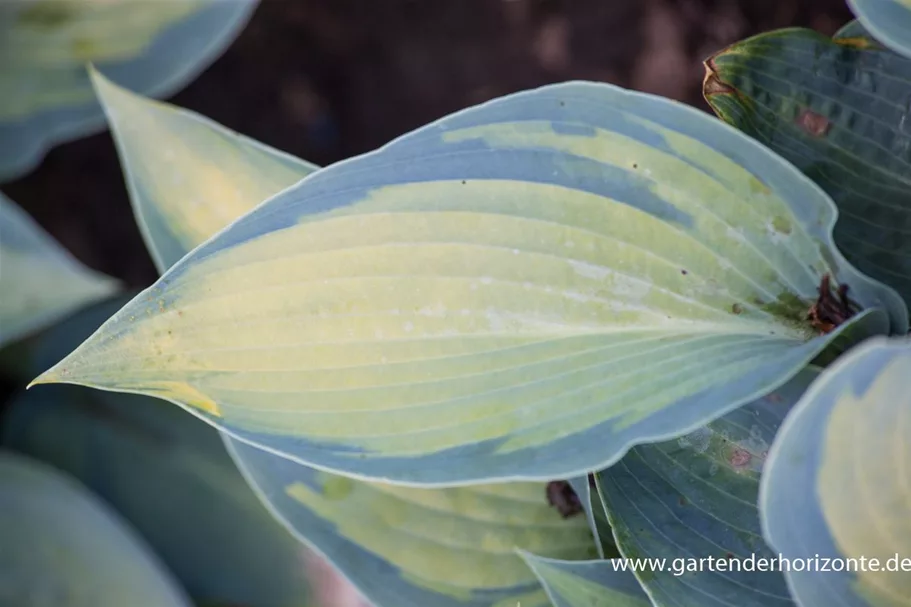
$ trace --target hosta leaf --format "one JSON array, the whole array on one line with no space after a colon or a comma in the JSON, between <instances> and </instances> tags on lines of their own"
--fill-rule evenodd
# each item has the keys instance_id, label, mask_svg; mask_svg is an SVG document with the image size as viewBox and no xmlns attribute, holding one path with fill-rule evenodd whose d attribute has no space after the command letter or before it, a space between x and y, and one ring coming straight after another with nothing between
<instances>
[{"instance_id":1,"label":"hosta leaf","mask_svg":"<svg viewBox=\"0 0 911 607\"><path fill-rule=\"evenodd\" d=\"M102 111L94 97L84 66L90 61L117 83L147 95L164 96L171 94L192 80L224 50L245 24L256 4L256 0L182 0L178 2L164 2L156 0L108 0L101 2L54 0L7 0L0 5L0 54L5 60L0 76L0 89L4 93L0 101L0 182L29 171L40 161L49 146L92 133L104 124Z\"/></svg>"},{"instance_id":2,"label":"hosta leaf","mask_svg":"<svg viewBox=\"0 0 911 607\"><path fill-rule=\"evenodd\" d=\"M592 490L588 475L568 480L579 499L595 540L599 558L603 559L619 556L615 546L604 506L599 493Z\"/></svg>"},{"instance_id":3,"label":"hosta leaf","mask_svg":"<svg viewBox=\"0 0 911 607\"><path fill-rule=\"evenodd\" d=\"M895 607L911 605L911 388L911 341L874 339L854 349L822 373L785 421L771 449L761 485L760 501L763 529L770 544L790 561L789 584L800 604L806 607L829 604L850 607Z\"/></svg>"},{"instance_id":4,"label":"hosta leaf","mask_svg":"<svg viewBox=\"0 0 911 607\"><path fill-rule=\"evenodd\" d=\"M854 271L829 243L835 209L823 193L799 172L735 130L685 105L603 84L568 83L505 97L441 120L370 154L323 169L265 202L181 260L36 383L65 382L154 395L182 405L240 439L318 468L382 482L431 485L570 478L615 461L631 444L677 436L784 383L825 347L838 331L819 338L804 319L827 273L867 309L854 319L876 334L892 331L907 332L907 311L894 292Z\"/></svg>"},{"instance_id":5,"label":"hosta leaf","mask_svg":"<svg viewBox=\"0 0 911 607\"><path fill-rule=\"evenodd\" d=\"M69 607L122 607L126 605L165 607L189 607L190 603L170 575L139 537L107 506L71 479L44 464L0 450L0 604L21 607L43 607L47 605L65 605Z\"/></svg>"},{"instance_id":6,"label":"hosta leaf","mask_svg":"<svg viewBox=\"0 0 911 607\"><path fill-rule=\"evenodd\" d=\"M562 561L543 557L523 552L522 556L538 577L545 588L554 607L650 607L651 603L632 574L626 571L620 571L608 561L600 560L581 562Z\"/></svg>"},{"instance_id":7,"label":"hosta leaf","mask_svg":"<svg viewBox=\"0 0 911 607\"><path fill-rule=\"evenodd\" d=\"M109 296L119 288L117 281L87 268L74 258L17 205L0 193L0 346L16 340L53 323L81 307Z\"/></svg>"},{"instance_id":8,"label":"hosta leaf","mask_svg":"<svg viewBox=\"0 0 911 607\"><path fill-rule=\"evenodd\" d=\"M142 396L107 393L74 386L49 386L19 395L2 420L4 446L49 463L73 475L113 507L142 535L198 604L264 607L303 607L310 600L304 567L305 548L270 515L244 480L227 453L216 430L168 403ZM124 298L108 300L79 313L41 335L34 347L35 363L56 359L81 341L125 302Z\"/></svg>"},{"instance_id":9,"label":"hosta leaf","mask_svg":"<svg viewBox=\"0 0 911 607\"><path fill-rule=\"evenodd\" d=\"M706 62L705 96L720 117L762 142L801 169L833 198L840 211L835 233L836 244L859 270L896 288L906 301L911 303L911 104L911 60L889 51L863 47L862 37L831 40L811 30L788 29L752 37L720 52Z\"/></svg>"},{"instance_id":10,"label":"hosta leaf","mask_svg":"<svg viewBox=\"0 0 911 607\"><path fill-rule=\"evenodd\" d=\"M93 70L92 79L111 123L111 129L118 147L136 216L148 247L159 270L163 272L188 252L261 202L313 172L317 167L230 131L224 127L192 112L143 98L115 85Z\"/></svg>"},{"instance_id":11,"label":"hosta leaf","mask_svg":"<svg viewBox=\"0 0 911 607\"><path fill-rule=\"evenodd\" d=\"M848 0L848 4L861 23L880 41L896 51L911 58L911 0Z\"/></svg>"},{"instance_id":12,"label":"hosta leaf","mask_svg":"<svg viewBox=\"0 0 911 607\"><path fill-rule=\"evenodd\" d=\"M547 603L535 580L512 550L513 544L528 547L554 542L564 557L588 558L596 547L579 520L563 522L547 504L544 484L521 487L483 486L471 490L413 490L387 485L371 485L309 470L263 451L244 449L242 445L229 449L242 468L250 467L249 482L260 491L263 501L302 538L332 560L371 600L398 607L404 599L418 605L489 605L518 597L526 605ZM188 112L130 94L97 77L95 84L106 104L132 186L131 191L137 215L152 217L159 228L147 230L147 240L162 264L172 264L219 229L316 167L269 149ZM333 487L352 487L353 499L336 508L316 493L308 499L285 495L285 484L296 488L318 480L331 492ZM449 543L468 537L478 539L478 546L455 549L455 557L448 553ZM365 533L365 512L389 522ZM462 573L455 584L447 584L446 571L455 561ZM160 174L177 174L179 187L160 187ZM192 198L194 215L188 217L182 209L188 196ZM451 512L433 510L433 504L453 504ZM509 510L498 520L491 510L499 506ZM420 541L432 524L436 535ZM501 570L507 573L504 581L496 577ZM215 158L213 150L222 150L222 158ZM421 549L408 556L402 550ZM376 568L363 566L365 562L376 563ZM179 156L176 165L167 164Z\"/></svg>"},{"instance_id":13,"label":"hosta leaf","mask_svg":"<svg viewBox=\"0 0 911 607\"><path fill-rule=\"evenodd\" d=\"M594 558L597 551L584 516L563 519L546 501L542 483L512 483L429 490L358 481L309 468L236 440L228 444L251 485L257 487L263 500L290 529L342 571L355 586L378 607L480 607L547 606L547 600L534 576L514 550L520 548L563 559Z\"/></svg>"},{"instance_id":14,"label":"hosta leaf","mask_svg":"<svg viewBox=\"0 0 911 607\"><path fill-rule=\"evenodd\" d=\"M620 551L637 568L635 572L655 604L662 607L701 607L711 604L745 607L785 607L793 605L783 573L752 565L753 559L773 560L776 556L763 541L757 504L760 473L776 431L787 413L819 372L812 366L774 392L732 412L693 433L672 441L635 447L615 465L598 474L598 483ZM724 570L706 563L709 557L732 563Z\"/></svg>"}]
</instances>

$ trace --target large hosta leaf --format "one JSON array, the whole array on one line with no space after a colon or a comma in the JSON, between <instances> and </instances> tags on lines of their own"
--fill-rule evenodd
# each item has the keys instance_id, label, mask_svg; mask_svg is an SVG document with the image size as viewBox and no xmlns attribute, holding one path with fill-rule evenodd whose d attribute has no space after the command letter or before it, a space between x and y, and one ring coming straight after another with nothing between
<instances>
[{"instance_id":1,"label":"large hosta leaf","mask_svg":"<svg viewBox=\"0 0 911 607\"><path fill-rule=\"evenodd\" d=\"M78 308L111 295L119 288L117 281L87 268L74 258L17 205L0 192L0 347L52 324Z\"/></svg>"},{"instance_id":2,"label":"large hosta leaf","mask_svg":"<svg viewBox=\"0 0 911 607\"><path fill-rule=\"evenodd\" d=\"M313 172L317 167L235 133L197 114L163 103L148 100L115 85L93 70L92 79L110 121L137 218L148 247L159 270L163 272L191 250L263 201Z\"/></svg>"},{"instance_id":3,"label":"large hosta leaf","mask_svg":"<svg viewBox=\"0 0 911 607\"><path fill-rule=\"evenodd\" d=\"M787 418L772 446L761 485L760 506L765 534L772 546L791 562L789 583L801 606L825 605L895 607L911 605L911 391L911 341L874 339L853 350L821 375Z\"/></svg>"},{"instance_id":4,"label":"large hosta leaf","mask_svg":"<svg viewBox=\"0 0 911 607\"><path fill-rule=\"evenodd\" d=\"M74 481L44 464L0 450L0 594L0 604L19 607L40 607L62 605L69 607L189 607L190 603L172 578L145 544L112 510Z\"/></svg>"},{"instance_id":5,"label":"large hosta leaf","mask_svg":"<svg viewBox=\"0 0 911 607\"><path fill-rule=\"evenodd\" d=\"M911 60L890 51L867 47L864 36L843 36L834 41L810 30L789 29L753 37L727 48L706 61L705 96L719 116L765 144L801 169L833 198L840 212L834 235L838 246L861 271L893 286L911 303L911 143Z\"/></svg>"},{"instance_id":6,"label":"large hosta leaf","mask_svg":"<svg viewBox=\"0 0 911 607\"><path fill-rule=\"evenodd\" d=\"M197 603L204 605L238 605L257 607L304 607L310 600L304 569L305 548L270 515L244 480L227 453L216 430L168 403L147 397L102 392L75 386L49 386L20 395L2 420L4 446L49 463L73 475L113 507L143 536ZM126 301L122 297L98 304L53 327L35 342L32 365L46 365L79 343Z\"/></svg>"},{"instance_id":7,"label":"large hosta leaf","mask_svg":"<svg viewBox=\"0 0 911 607\"><path fill-rule=\"evenodd\" d=\"M861 23L880 41L906 56L911 57L911 0L848 0L848 4Z\"/></svg>"},{"instance_id":8,"label":"large hosta leaf","mask_svg":"<svg viewBox=\"0 0 911 607\"><path fill-rule=\"evenodd\" d=\"M522 556L538 577L545 588L554 607L648 607L652 604L632 573L620 569L610 561L602 560L579 562L562 561L543 557L523 552Z\"/></svg>"},{"instance_id":9,"label":"large hosta leaf","mask_svg":"<svg viewBox=\"0 0 911 607\"><path fill-rule=\"evenodd\" d=\"M46 149L58 143L89 134L104 125L102 111L94 97L84 66L90 61L119 84L148 95L167 96L193 79L223 51L245 24L256 4L256 0L107 0L103 2L86 0L7 0L0 5L0 55L4 61L0 82L0 182L31 170L40 160Z\"/></svg>"},{"instance_id":10,"label":"large hosta leaf","mask_svg":"<svg viewBox=\"0 0 911 607\"><path fill-rule=\"evenodd\" d=\"M240 446L229 449L265 502L292 529L347 574L370 599L383 605L477 605L486 607L503 600L527 605L547 603L533 576L511 549L515 546L548 550L549 543L564 558L589 558L596 548L581 519L562 521L547 504L544 484L477 487L471 490L415 490L387 485L371 485L311 470L269 453ZM298 178L314 167L248 140L194 114L132 95L98 77L95 82L109 113L120 148L137 215L150 217L147 241L165 268L225 225ZM337 487L351 487L352 498L335 504ZM169 188L161 186L161 174L178 176ZM446 576L455 562L461 574L450 582ZM186 200L191 198L193 215L185 214ZM300 489L319 482L309 496ZM433 510L437 504L451 505L450 510ZM174 414L192 417L174 407ZM384 521L364 531L378 519ZM465 545L454 549L453 542Z\"/></svg>"},{"instance_id":11,"label":"large hosta leaf","mask_svg":"<svg viewBox=\"0 0 911 607\"><path fill-rule=\"evenodd\" d=\"M443 119L370 154L322 169L264 203L181 260L36 383L63 382L151 394L179 403L240 439L319 468L386 482L424 485L572 477L617 460L631 444L675 436L765 393L795 375L837 332L820 338L804 319L827 273L868 310L856 317L870 333L888 331L906 332L907 311L895 293L849 267L829 242L835 209L822 191L788 164L722 122L678 103L601 84L569 83L509 96Z\"/></svg>"},{"instance_id":12,"label":"large hosta leaf","mask_svg":"<svg viewBox=\"0 0 911 607\"><path fill-rule=\"evenodd\" d=\"M664 607L702 607L707 604L734 605L741 607L786 607L792 603L783 573L751 565L753 559L772 560L776 556L763 541L758 508L759 476L776 432L788 412L819 372L812 366L773 393L736 410L698 430L674 441L638 446L612 467L599 473L597 480L621 554L630 559L640 559L636 574L656 605ZM725 570L707 564L708 557L736 563Z\"/></svg>"},{"instance_id":13,"label":"large hosta leaf","mask_svg":"<svg viewBox=\"0 0 911 607\"><path fill-rule=\"evenodd\" d=\"M547 606L546 598L535 577L515 551L517 547L555 558L572 559L595 558L596 548L584 516L565 519L547 503L540 483L513 483L430 490L358 481L308 468L239 441L228 443L252 486L256 486L277 517L346 574L350 581L378 607L469 607Z\"/></svg>"}]
</instances>

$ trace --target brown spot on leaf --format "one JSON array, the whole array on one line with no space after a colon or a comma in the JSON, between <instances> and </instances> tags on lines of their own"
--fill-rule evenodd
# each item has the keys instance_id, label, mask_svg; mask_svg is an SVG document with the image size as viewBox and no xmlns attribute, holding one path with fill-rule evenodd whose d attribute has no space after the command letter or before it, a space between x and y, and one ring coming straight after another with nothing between
<instances>
[{"instance_id":1,"label":"brown spot on leaf","mask_svg":"<svg viewBox=\"0 0 911 607\"><path fill-rule=\"evenodd\" d=\"M807 314L807 318L813 327L817 329L821 335L827 334L845 322L859 311L859 306L847 297L848 286L843 284L838 287L833 293L830 276L826 274L822 278L819 288L819 296L816 302L812 305Z\"/></svg>"},{"instance_id":2,"label":"brown spot on leaf","mask_svg":"<svg viewBox=\"0 0 911 607\"><path fill-rule=\"evenodd\" d=\"M752 460L752 455L747 451L743 449L737 448L732 453L729 459L731 465L735 468L741 468L747 465Z\"/></svg>"},{"instance_id":3,"label":"brown spot on leaf","mask_svg":"<svg viewBox=\"0 0 911 607\"><path fill-rule=\"evenodd\" d=\"M547 498L550 505L556 508L563 518L568 518L582 512L582 507L579 498L568 482L560 480L561 481L552 481L547 484L546 491Z\"/></svg>"},{"instance_id":4,"label":"brown spot on leaf","mask_svg":"<svg viewBox=\"0 0 911 607\"><path fill-rule=\"evenodd\" d=\"M706 99L711 96L718 95L731 95L736 93L736 89L723 82L718 75L715 60L715 54L703 62L705 70L703 84L703 94Z\"/></svg>"},{"instance_id":5,"label":"brown spot on leaf","mask_svg":"<svg viewBox=\"0 0 911 607\"><path fill-rule=\"evenodd\" d=\"M741 305L735 302L732 306L731 310L733 314L738 315L742 314L743 310Z\"/></svg>"},{"instance_id":6,"label":"brown spot on leaf","mask_svg":"<svg viewBox=\"0 0 911 607\"><path fill-rule=\"evenodd\" d=\"M827 134L830 126L829 120L823 116L810 110L804 110L798 116L795 122L799 126L806 132L815 137L821 137Z\"/></svg>"}]
</instances>

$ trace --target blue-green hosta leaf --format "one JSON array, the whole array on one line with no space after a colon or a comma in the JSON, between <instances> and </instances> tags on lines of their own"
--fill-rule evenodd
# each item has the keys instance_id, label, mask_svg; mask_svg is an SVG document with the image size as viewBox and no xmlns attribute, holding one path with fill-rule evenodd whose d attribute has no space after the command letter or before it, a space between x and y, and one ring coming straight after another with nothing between
<instances>
[{"instance_id":1,"label":"blue-green hosta leaf","mask_svg":"<svg viewBox=\"0 0 911 607\"><path fill-rule=\"evenodd\" d=\"M650 607L651 603L633 574L627 571L621 570L606 560L582 561L565 561L538 556L523 551L519 553L534 572L546 590L553 607Z\"/></svg>"},{"instance_id":2,"label":"blue-green hosta leaf","mask_svg":"<svg viewBox=\"0 0 911 607\"><path fill-rule=\"evenodd\" d=\"M632 444L676 436L771 390L795 374L839 332L818 337L805 318L824 274L831 274L866 310L855 318L871 333L907 330L907 310L894 292L856 272L830 244L835 209L822 191L788 164L726 124L682 104L597 83L567 83L505 97L443 119L370 154L317 171L256 208L186 256L36 383L65 382L154 395L178 403L242 440L318 468L382 482L431 485L570 478L617 460Z\"/></svg>"},{"instance_id":3,"label":"blue-green hosta leaf","mask_svg":"<svg viewBox=\"0 0 911 607\"><path fill-rule=\"evenodd\" d=\"M305 548L273 518L244 480L223 446L218 432L205 423L164 402L146 397L102 392L75 386L50 386L20 394L2 420L3 446L50 463L74 476L113 507L142 535L196 602L206 605L233 605L259 607L302 607L310 601L304 566ZM44 368L79 343L128 300L117 298L92 306L50 329L35 341L32 364Z\"/></svg>"},{"instance_id":4,"label":"blue-green hosta leaf","mask_svg":"<svg viewBox=\"0 0 911 607\"><path fill-rule=\"evenodd\" d=\"M373 600L398 607L403 604L399 594L420 605L490 605L502 600L547 603L532 577L512 551L512 545L527 547L556 542L564 557L588 558L595 547L579 520L563 521L547 505L544 483L524 487L480 486L471 491L413 490L392 486L374 486L310 470L256 449L249 464L244 464L251 454L241 446L230 450L241 466L251 466L250 482L261 491L262 497L301 537L327 556ZM222 227L315 168L232 133L217 125L182 110L131 95L99 78L95 84L107 107L130 181L137 215L152 217L158 228L147 231L147 240L162 265L173 263ZM299 485L319 478L325 487L352 486L353 501L341 503L344 507L336 510L316 493L307 499L284 496L283 483ZM398 528L378 526L364 536L365 511L402 525ZM456 556L447 554L446 542L463 539L462 535L479 540L474 549L455 550ZM445 574L455 561L462 576L447 586ZM451 512L420 508L420 503L455 505ZM423 542L414 538L435 526L440 534ZM430 545L432 550L415 552L409 560L403 561L402 549L418 549ZM492 509L498 506L519 513L492 517ZM173 184L156 179L162 174L178 175ZM500 570L508 572L504 582L494 578ZM262 458L274 460L273 467L262 467ZM186 199L193 200L191 216L186 213ZM378 568L364 567L365 560L378 564ZM503 498L485 496L506 492ZM281 475L277 478L268 471L275 469ZM573 542L578 550L565 550ZM174 415L187 415L175 408Z\"/></svg>"},{"instance_id":5,"label":"blue-green hosta leaf","mask_svg":"<svg viewBox=\"0 0 911 607\"><path fill-rule=\"evenodd\" d=\"M870 43L855 27L854 36L833 40L811 30L790 29L764 34L739 42L713 56L706 63L705 97L717 114L793 163L830 195L840 211L834 238L840 250L861 271L896 288L906 302L911 303L911 120L911 60Z\"/></svg>"},{"instance_id":6,"label":"blue-green hosta leaf","mask_svg":"<svg viewBox=\"0 0 911 607\"><path fill-rule=\"evenodd\" d=\"M117 281L87 268L75 259L25 212L0 192L0 347L52 324L79 308L113 294L119 287Z\"/></svg>"},{"instance_id":7,"label":"blue-green hosta leaf","mask_svg":"<svg viewBox=\"0 0 911 607\"><path fill-rule=\"evenodd\" d=\"M548 556L572 560L594 558L597 551L584 516L564 518L547 503L542 483L513 483L440 489L420 489L354 480L309 468L239 441L231 441L229 447L251 485L258 488L263 502L303 540L343 572L359 591L379 607L480 607L547 606L547 599L532 573L515 551L516 547Z\"/></svg>"},{"instance_id":8,"label":"blue-green hosta leaf","mask_svg":"<svg viewBox=\"0 0 911 607\"><path fill-rule=\"evenodd\" d=\"M0 594L0 604L19 607L45 607L50 605L72 607L190 607L190 603L169 573L134 531L103 503L70 478L42 463L0 450Z\"/></svg>"},{"instance_id":9,"label":"blue-green hosta leaf","mask_svg":"<svg viewBox=\"0 0 911 607\"><path fill-rule=\"evenodd\" d=\"M637 446L613 466L599 473L597 480L621 554L630 559L639 559L636 574L655 604L664 607L703 607L708 604L744 607L786 607L793 604L782 572L756 569L749 559L772 559L776 556L763 541L757 502L760 473L778 426L819 372L811 366L775 392L734 411L700 429L675 441ZM723 570L706 564L709 557L730 562L742 561Z\"/></svg>"},{"instance_id":10,"label":"blue-green hosta leaf","mask_svg":"<svg viewBox=\"0 0 911 607\"><path fill-rule=\"evenodd\" d=\"M790 561L789 586L802 606L833 605L848 607L907 607L911 602L911 396L911 340L873 339L853 350L821 374L785 421L771 449L761 485L759 502L765 536L773 547Z\"/></svg>"},{"instance_id":11,"label":"blue-green hosta leaf","mask_svg":"<svg viewBox=\"0 0 911 607\"><path fill-rule=\"evenodd\" d=\"M92 69L93 82L111 123L111 130L117 144L134 211L148 247L161 273L191 250L263 201L313 172L317 167L235 133L199 115L168 104L145 99L112 83Z\"/></svg>"},{"instance_id":12,"label":"blue-green hosta leaf","mask_svg":"<svg viewBox=\"0 0 911 607\"><path fill-rule=\"evenodd\" d=\"M568 481L579 499L596 543L599 558L603 559L619 556L614 543L611 530L607 518L605 509L599 493L592 490L588 475L574 478Z\"/></svg>"},{"instance_id":13,"label":"blue-green hosta leaf","mask_svg":"<svg viewBox=\"0 0 911 607\"><path fill-rule=\"evenodd\" d=\"M861 23L880 41L892 49L906 56L911 58L911 0L848 0L848 4Z\"/></svg>"},{"instance_id":14,"label":"blue-green hosta leaf","mask_svg":"<svg viewBox=\"0 0 911 607\"><path fill-rule=\"evenodd\" d=\"M32 169L42 158L47 148L65 141L87 135L101 128L104 122L102 110L94 97L84 66L91 61L113 80L130 89L152 96L170 95L193 79L222 52L241 30L256 5L256 0L107 0L103 2L55 0L6 0L0 6L0 55L4 61L0 84L0 181L8 180Z\"/></svg>"}]
</instances>

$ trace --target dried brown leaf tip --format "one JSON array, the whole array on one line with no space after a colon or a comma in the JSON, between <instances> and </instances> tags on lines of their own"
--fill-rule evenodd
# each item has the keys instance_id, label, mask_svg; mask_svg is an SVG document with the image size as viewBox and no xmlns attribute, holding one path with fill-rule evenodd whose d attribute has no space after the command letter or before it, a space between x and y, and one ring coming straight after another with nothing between
<instances>
[{"instance_id":1,"label":"dried brown leaf tip","mask_svg":"<svg viewBox=\"0 0 911 607\"><path fill-rule=\"evenodd\" d=\"M809 110L803 110L796 118L796 124L809 134L815 137L821 137L827 134L830 127L830 121L824 116Z\"/></svg>"},{"instance_id":2,"label":"dried brown leaf tip","mask_svg":"<svg viewBox=\"0 0 911 607\"><path fill-rule=\"evenodd\" d=\"M723 51L720 51L703 62L704 67L703 94L706 98L716 95L726 95L735 94L736 90L726 83L722 81L718 73L715 61L715 57Z\"/></svg>"},{"instance_id":3,"label":"dried brown leaf tip","mask_svg":"<svg viewBox=\"0 0 911 607\"><path fill-rule=\"evenodd\" d=\"M832 289L830 276L826 274L822 278L819 288L819 295L817 301L810 307L807 317L813 327L817 329L822 335L827 334L856 314L860 309L858 305L850 301L847 295L848 286L844 284L838 286L836 290Z\"/></svg>"},{"instance_id":4,"label":"dried brown leaf tip","mask_svg":"<svg viewBox=\"0 0 911 607\"><path fill-rule=\"evenodd\" d=\"M547 484L546 491L548 503L556 509L564 519L578 514L582 512L582 507L578 496L567 481L558 480L560 481L552 481Z\"/></svg>"}]
</instances>

